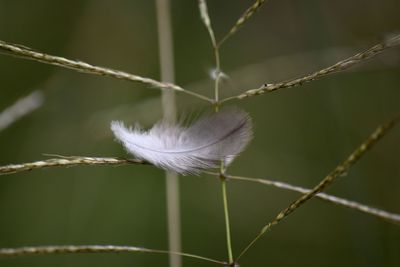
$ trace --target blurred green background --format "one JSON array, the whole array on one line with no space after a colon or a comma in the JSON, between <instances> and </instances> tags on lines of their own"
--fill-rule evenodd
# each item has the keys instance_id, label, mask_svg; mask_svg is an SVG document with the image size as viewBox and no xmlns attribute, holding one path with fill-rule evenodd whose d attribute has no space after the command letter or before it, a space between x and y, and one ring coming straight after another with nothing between
<instances>
[{"instance_id":1,"label":"blurred green background","mask_svg":"<svg viewBox=\"0 0 400 267\"><path fill-rule=\"evenodd\" d=\"M351 70L298 87L231 103L248 111L254 120L255 138L247 149L227 171L232 174L274 179L308 187L314 186L372 132L375 127L400 111L400 50L393 49ZM165 183L163 171L147 166L53 168L4 176L0 180L0 247L14 247L35 245L92 244L128 245L167 249ZM43 154L128 157L120 145L114 141L109 126L111 120L124 120L127 124L139 122L147 128L162 117L159 90L138 84L85 74L0 54L0 111L35 89L43 90L46 99L42 107L0 133L0 165L33 161L46 158ZM229 96L268 83L309 73L369 47L400 29L399 0L344 1L271 1L221 48L222 69L230 78L222 86L222 96ZM0 0L0 39L29 46L44 52L159 79L159 69L155 5L153 1L104 1ZM316 200L312 200L271 231L242 259L241 266L400 266L400 227L373 217ZM400 127L397 127L342 178L329 189L329 193L395 212L400 212ZM226 259L224 222L219 180L203 174L199 177L180 177L183 251L219 259ZM209 96L213 96L212 81L208 78L214 59L209 39L198 13L197 1L173 0L172 5L176 82L186 88ZM265 224L299 195L257 184L230 181L228 187L234 254L238 253ZM140 254L93 254L73 255L33 256L0 260L0 266L168 266L168 257L164 255ZM252 1L226 1L208 1L210 15L218 39L223 36ZM178 95L179 114L183 115L210 109L202 102L183 95ZM213 266L208 263L184 258L184 266Z\"/></svg>"}]
</instances>

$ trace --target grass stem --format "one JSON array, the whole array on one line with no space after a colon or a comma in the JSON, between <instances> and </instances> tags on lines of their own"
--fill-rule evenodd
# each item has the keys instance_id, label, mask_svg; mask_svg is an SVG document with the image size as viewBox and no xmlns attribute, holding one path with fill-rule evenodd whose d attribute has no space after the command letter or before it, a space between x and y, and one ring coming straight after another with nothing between
<instances>
[{"instance_id":1,"label":"grass stem","mask_svg":"<svg viewBox=\"0 0 400 267\"><path fill-rule=\"evenodd\" d=\"M174 68L173 40L170 11L170 0L156 0L157 19L158 25L159 47L160 60L161 78L163 82L173 83L175 79ZM167 213L168 235L169 249L175 251L181 251L181 230L179 182L178 175L177 173L166 171L166 191ZM177 114L175 92L171 90L162 90L162 105L165 120L172 124L176 124ZM170 254L169 263L170 267L180 267L182 264L180 255L176 254Z\"/></svg>"},{"instance_id":2,"label":"grass stem","mask_svg":"<svg viewBox=\"0 0 400 267\"><path fill-rule=\"evenodd\" d=\"M197 255L187 253L172 251L165 250L151 249L140 247L126 246L104 245L81 245L77 246L73 245L65 245L61 246L43 246L31 247L9 248L0 248L0 257L13 257L29 255L57 254L67 254L90 253L146 253L159 254L178 255L184 257L190 258L197 259L222 265L226 265L226 262L221 261Z\"/></svg>"},{"instance_id":3,"label":"grass stem","mask_svg":"<svg viewBox=\"0 0 400 267\"><path fill-rule=\"evenodd\" d=\"M318 194L323 191L340 177L346 174L354 164L360 160L362 156L363 156L389 132L400 119L400 116L396 116L395 118L377 127L371 135L358 147L339 165L323 179L310 191L304 194L296 200L291 203L288 207L280 212L272 221L265 225L252 241L241 251L236 259L237 262L258 240L274 226L281 222L285 218Z\"/></svg>"}]
</instances>

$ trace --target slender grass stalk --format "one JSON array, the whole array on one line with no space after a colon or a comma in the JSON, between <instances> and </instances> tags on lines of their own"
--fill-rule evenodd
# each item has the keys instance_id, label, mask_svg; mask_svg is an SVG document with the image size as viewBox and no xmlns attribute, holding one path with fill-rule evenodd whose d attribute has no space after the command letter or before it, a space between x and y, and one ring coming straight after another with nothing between
<instances>
[{"instance_id":1,"label":"slender grass stalk","mask_svg":"<svg viewBox=\"0 0 400 267\"><path fill-rule=\"evenodd\" d=\"M111 77L124 80L146 84L156 88L172 90L190 95L208 102L212 102L212 100L207 97L185 89L178 85L171 83L158 81L145 77L143 77L125 72L104 67L95 66L85 62L68 59L63 57L55 56L39 52L25 46L5 42L0 40L0 53L8 54L19 57L44 63L74 70L79 72L103 76Z\"/></svg>"},{"instance_id":2,"label":"slender grass stalk","mask_svg":"<svg viewBox=\"0 0 400 267\"><path fill-rule=\"evenodd\" d=\"M170 4L169 0L156 0L156 5L158 29L159 45L161 80L165 82L172 83L174 82L174 62L173 49L172 32L170 12ZM181 251L181 234L179 192L179 182L177 173L166 171L166 191L167 215L169 249L175 251ZM162 105L165 120L173 124L176 123L177 115L175 93L171 90L162 90ZM181 260L181 256L177 254L170 254L169 261L171 267L179 267L182 265Z\"/></svg>"},{"instance_id":3,"label":"slender grass stalk","mask_svg":"<svg viewBox=\"0 0 400 267\"><path fill-rule=\"evenodd\" d=\"M209 34L212 45L214 48L217 47L217 44L214 32L212 27L211 20L209 16L206 0L199 0L198 2L201 18Z\"/></svg>"},{"instance_id":4,"label":"slender grass stalk","mask_svg":"<svg viewBox=\"0 0 400 267\"><path fill-rule=\"evenodd\" d=\"M390 212L373 207L354 201L342 198L324 193L318 193L315 197L330 203L343 207L349 208L366 214L371 215L383 220L391 223L400 224L400 214ZM225 177L230 180L244 181L247 182L257 183L281 189L305 194L310 192L312 190L310 189L290 184L284 182L271 180L267 179L253 178L248 177L231 175L225 174ZM209 174L215 176L219 176L219 173L211 172L206 172Z\"/></svg>"},{"instance_id":5,"label":"slender grass stalk","mask_svg":"<svg viewBox=\"0 0 400 267\"><path fill-rule=\"evenodd\" d=\"M0 52L48 64L55 65L81 72L97 75L106 76L146 84L163 90L162 100L166 119L172 122L176 121L175 91L182 92L214 104L216 113L221 103L236 99L241 99L303 84L349 68L377 55L389 48L400 45L400 34L395 36L360 53L341 61L331 66L302 77L273 84L265 84L258 88L247 91L239 95L219 100L219 82L221 75L221 69L219 48L228 39L254 14L259 10L266 0L257 0L238 20L228 33L217 43L208 13L205 0L199 0L200 13L209 33L214 50L216 65L216 72L214 94L214 99L189 91L173 83L173 60L169 11L169 1L157 0L158 24L159 30L162 82L128 73L107 68L91 65L87 63L41 53L20 45L16 45L0 41ZM33 254L55 254L60 253L135 252L170 254L170 265L176 267L181 266L181 257L189 257L224 265L234 266L234 261L232 249L227 194L227 178L270 185L284 189L303 193L303 195L282 211L269 223L264 226L259 233L242 251L236 259L237 261L268 231L313 197L317 197L330 202L364 212L386 220L399 223L400 219L399 215L387 212L358 203L321 193L339 177L348 172L352 166L398 122L399 117L377 128L374 133L341 164L330 173L317 185L312 190L279 182L236 176L225 175L223 161L218 176L220 177L224 210L227 246L229 262L225 262L187 253L178 252L180 248L179 190L176 174L167 173L168 223L169 227L170 243L171 250L161 250L122 246L102 246L98 245L76 246L51 246L8 248L0 249L0 256L19 256ZM149 164L145 161L111 158L83 157L65 157L59 156L59 158L50 159L28 163L4 166L0 166L0 174L7 174L49 167L64 166L89 165ZM2 118L0 113L0 131Z\"/></svg>"},{"instance_id":6,"label":"slender grass stalk","mask_svg":"<svg viewBox=\"0 0 400 267\"><path fill-rule=\"evenodd\" d=\"M219 101L219 83L221 75L221 69L219 49L216 40L209 15L207 5L205 0L199 0L199 9L202 20L208 31L212 45L214 50L216 66L215 72L216 72L214 88L214 104L215 112L218 112L220 104ZM224 176L224 164L221 160L220 171L220 175L222 194L224 214L226 237L227 248L229 264L231 265L234 264L233 259L232 245L231 238L230 224L228 204L226 188L226 180Z\"/></svg>"},{"instance_id":7,"label":"slender grass stalk","mask_svg":"<svg viewBox=\"0 0 400 267\"><path fill-rule=\"evenodd\" d=\"M231 242L230 225L228 204L227 200L226 183L226 178L222 177L221 180L222 194L223 198L224 214L225 221L226 225L225 230L226 228L226 232L227 246L229 263L232 264L233 262L233 256Z\"/></svg>"},{"instance_id":8,"label":"slender grass stalk","mask_svg":"<svg viewBox=\"0 0 400 267\"><path fill-rule=\"evenodd\" d=\"M229 38L236 33L241 26L257 12L261 8L263 4L267 2L266 0L256 0L254 4L248 8L236 22L235 24L230 30L221 40L218 44L218 48L219 47Z\"/></svg>"},{"instance_id":9,"label":"slender grass stalk","mask_svg":"<svg viewBox=\"0 0 400 267\"><path fill-rule=\"evenodd\" d=\"M17 173L20 172L46 168L53 167L66 167L82 165L113 165L136 164L150 164L144 161L136 159L124 159L105 157L96 157L74 156L67 157L65 156L58 156L58 158L54 158L32 162L27 163L15 164L0 166L0 175Z\"/></svg>"},{"instance_id":10,"label":"slender grass stalk","mask_svg":"<svg viewBox=\"0 0 400 267\"><path fill-rule=\"evenodd\" d=\"M199 5L199 9L202 20L209 34L210 38L214 51L216 65L215 69L216 75L215 74L214 93L214 97L215 111L218 111L219 107L219 85L220 75L221 69L220 64L219 47L218 47L214 33L209 15L207 5L205 0L200 0L198 1Z\"/></svg>"},{"instance_id":11,"label":"slender grass stalk","mask_svg":"<svg viewBox=\"0 0 400 267\"><path fill-rule=\"evenodd\" d=\"M221 161L220 172L222 192L225 223L226 234L227 248L229 264L231 265L234 264L233 257L231 237L230 222L229 213L229 209L226 190L226 180L224 177L224 163L225 162ZM219 101L219 84L221 73L219 54L219 47L214 47L215 56L216 60L216 72L217 74L215 78L215 111L218 112L220 104Z\"/></svg>"},{"instance_id":12,"label":"slender grass stalk","mask_svg":"<svg viewBox=\"0 0 400 267\"><path fill-rule=\"evenodd\" d=\"M289 215L308 201L324 190L340 177L346 174L350 169L359 159L391 130L396 123L400 120L400 116L398 116L388 122L377 127L373 133L355 150L351 153L347 159L346 159L332 171L318 184L310 191L304 194L285 209L280 212L274 219L263 227L259 233L239 254L236 260L237 261L267 232L275 225L276 225Z\"/></svg>"},{"instance_id":13,"label":"slender grass stalk","mask_svg":"<svg viewBox=\"0 0 400 267\"><path fill-rule=\"evenodd\" d=\"M219 53L219 49L218 47L214 47L214 51L216 64L216 68L215 87L215 96L214 100L215 108L216 113L219 109L220 104L219 97L219 83L221 75L220 57Z\"/></svg>"},{"instance_id":14,"label":"slender grass stalk","mask_svg":"<svg viewBox=\"0 0 400 267\"><path fill-rule=\"evenodd\" d=\"M104 158L106 157L93 157L75 156L71 157L63 156L59 156L56 158L46 160L27 163L0 166L0 175L4 175L37 169L56 167L90 166L96 165L107 166L116 166L134 164L150 164L136 159ZM384 220L396 223L400 223L400 215L375 208L353 201L322 193L319 193L315 196L329 202L335 204L362 212L367 214L372 215ZM224 174L225 177L231 180L237 180L249 182L253 182L268 185L287 190L303 193L307 193L312 190L282 182L263 179L238 176ZM206 173L219 177L221 173L207 172Z\"/></svg>"},{"instance_id":15,"label":"slender grass stalk","mask_svg":"<svg viewBox=\"0 0 400 267\"><path fill-rule=\"evenodd\" d=\"M10 106L0 113L0 131L1 131L7 128L12 124L28 114L29 114L38 108L43 104L44 98L42 91L35 90L28 95L17 100L14 104Z\"/></svg>"},{"instance_id":16,"label":"slender grass stalk","mask_svg":"<svg viewBox=\"0 0 400 267\"><path fill-rule=\"evenodd\" d=\"M249 90L241 94L223 99L221 103L237 99L241 99L253 96L265 94L285 88L299 86L307 82L310 82L322 78L331 74L337 73L348 69L354 66L364 62L369 59L377 55L390 48L395 47L400 45L400 34L392 37L383 42L379 43L364 51L356 54L350 57L340 61L326 68L317 71L311 74L302 77L284 81L277 83L265 84L258 88Z\"/></svg>"},{"instance_id":17,"label":"slender grass stalk","mask_svg":"<svg viewBox=\"0 0 400 267\"><path fill-rule=\"evenodd\" d=\"M222 195L224 212L225 227L226 233L226 241L227 245L228 261L230 265L234 265L234 259L232 249L231 233L230 226L229 208L227 195L227 191L226 186L227 188L227 182L226 178L224 174L224 166L222 161L219 175L221 182Z\"/></svg>"},{"instance_id":18,"label":"slender grass stalk","mask_svg":"<svg viewBox=\"0 0 400 267\"><path fill-rule=\"evenodd\" d=\"M77 246L73 245L65 245L61 246L43 246L31 247L9 248L0 248L0 257L11 257L32 255L43 254L65 254L88 253L144 253L161 254L178 255L184 257L196 259L214 263L225 266L226 262L221 261L197 255L193 254L165 250L151 249L141 247L127 246L101 245L81 245Z\"/></svg>"}]
</instances>

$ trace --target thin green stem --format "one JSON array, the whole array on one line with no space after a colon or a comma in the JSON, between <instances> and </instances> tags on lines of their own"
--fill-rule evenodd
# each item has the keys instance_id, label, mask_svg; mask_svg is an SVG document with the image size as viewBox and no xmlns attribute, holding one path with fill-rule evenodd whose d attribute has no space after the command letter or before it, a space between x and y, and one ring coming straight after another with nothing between
<instances>
[{"instance_id":1,"label":"thin green stem","mask_svg":"<svg viewBox=\"0 0 400 267\"><path fill-rule=\"evenodd\" d=\"M222 192L223 202L224 214L226 234L226 238L228 254L229 264L233 264L233 259L232 246L230 228L230 221L229 216L228 203L226 189L226 179L224 175L224 163L225 162L221 161L220 172ZM221 69L220 64L219 47L214 43L214 49L216 64L215 90L215 112L218 112L220 103L219 102L219 85Z\"/></svg>"},{"instance_id":2,"label":"thin green stem","mask_svg":"<svg viewBox=\"0 0 400 267\"><path fill-rule=\"evenodd\" d=\"M215 87L215 110L218 111L220 103L219 102L219 88L220 72L221 72L220 63L219 48L218 46L214 46L215 59L216 63L216 68Z\"/></svg>"},{"instance_id":3,"label":"thin green stem","mask_svg":"<svg viewBox=\"0 0 400 267\"><path fill-rule=\"evenodd\" d=\"M226 237L228 254L229 264L232 264L233 262L233 256L231 243L230 226L229 214L227 197L226 186L226 179L225 177L221 177L222 194L223 198L224 214L225 219Z\"/></svg>"},{"instance_id":4,"label":"thin green stem","mask_svg":"<svg viewBox=\"0 0 400 267\"><path fill-rule=\"evenodd\" d=\"M237 32L240 27L251 17L260 9L265 2L268 2L265 0L256 0L255 3L246 10L242 15L236 22L235 24L226 35L222 38L218 44L218 46L220 46L228 39Z\"/></svg>"},{"instance_id":5,"label":"thin green stem","mask_svg":"<svg viewBox=\"0 0 400 267\"><path fill-rule=\"evenodd\" d=\"M184 257L196 259L210 262L222 265L226 265L226 262L197 255L193 254L175 251L164 250L143 248L143 247L124 246L104 245L65 245L61 246L43 246L31 247L9 248L0 248L0 257L13 257L30 255L51 254L67 254L90 253L146 253L161 254L178 255Z\"/></svg>"},{"instance_id":6,"label":"thin green stem","mask_svg":"<svg viewBox=\"0 0 400 267\"><path fill-rule=\"evenodd\" d=\"M239 261L244 254L259 240L265 232L262 232L253 239L240 253L236 259L236 261Z\"/></svg>"},{"instance_id":7,"label":"thin green stem","mask_svg":"<svg viewBox=\"0 0 400 267\"><path fill-rule=\"evenodd\" d=\"M219 83L221 75L221 69L219 49L219 45L217 44L213 29L211 24L211 20L209 16L208 11L207 4L205 0L199 0L199 9L202 20L208 31L212 45L214 50L215 58L216 65L215 70L214 99L214 106L215 112L218 112L220 104L219 101ZM224 213L226 233L227 251L228 249L229 264L232 265L233 263L233 255L232 250L230 230L230 226L227 197L226 188L226 178L224 175L224 163L222 160L219 173L221 180L222 193L223 201Z\"/></svg>"},{"instance_id":8,"label":"thin green stem","mask_svg":"<svg viewBox=\"0 0 400 267\"><path fill-rule=\"evenodd\" d=\"M391 120L377 127L373 133L339 165L333 170L311 190L304 194L279 213L272 221L265 225L251 242L241 251L236 259L237 262L258 240L274 226L281 222L284 219L311 199L313 198L323 191L340 177L347 173L353 165L359 161L365 154L370 149L382 139L394 126L400 119L399 115Z\"/></svg>"}]
</instances>

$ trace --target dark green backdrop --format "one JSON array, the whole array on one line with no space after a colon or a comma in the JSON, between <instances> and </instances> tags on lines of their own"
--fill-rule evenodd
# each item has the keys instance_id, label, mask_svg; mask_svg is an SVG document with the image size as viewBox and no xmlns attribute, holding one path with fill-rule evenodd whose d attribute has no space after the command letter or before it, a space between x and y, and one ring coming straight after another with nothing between
<instances>
[{"instance_id":1,"label":"dark green backdrop","mask_svg":"<svg viewBox=\"0 0 400 267\"><path fill-rule=\"evenodd\" d=\"M255 138L247 149L229 169L229 173L253 177L270 178L308 187L312 187L352 151L378 125L400 111L400 50L393 49L348 72L336 75L299 87L232 103L248 111L254 120ZM0 177L0 247L64 244L107 244L140 246L167 249L164 172L147 166L125 166L121 167L80 167L47 169ZM43 153L96 156L127 156L119 144L114 141L109 128L110 121L117 119L149 126L161 118L160 91L143 85L80 73L21 59L0 55L0 111L20 97L35 89L43 89L46 99L44 106L0 133L0 165L44 159ZM222 87L222 95L227 96L267 83L306 74L371 46L400 28L399 0L313 1L272 0L221 49L222 68L231 78ZM155 6L153 1L46 1L0 0L0 39L29 46L48 53L110 67L157 79L159 75ZM364 214L313 200L271 231L243 258L242 266L400 266L400 227ZM331 187L327 192L395 212L400 212L400 130L398 126L344 177ZM181 177L182 230L184 251L220 259L226 259L225 236L219 180L204 175L200 177ZM197 0L172 0L172 11L177 83L195 91L213 96L212 82L208 78L208 72L213 66L213 55L207 33L198 15ZM273 216L296 198L297 194L260 185L231 181L228 185L234 251L236 255ZM141 254L71 255L35 256L0 260L0 266L167 266L167 257L163 255ZM217 36L221 37L253 1L221 1L208 1L209 10ZM203 102L179 95L179 113L184 114L209 109ZM213 266L207 263L184 258L184 266Z\"/></svg>"}]
</instances>

